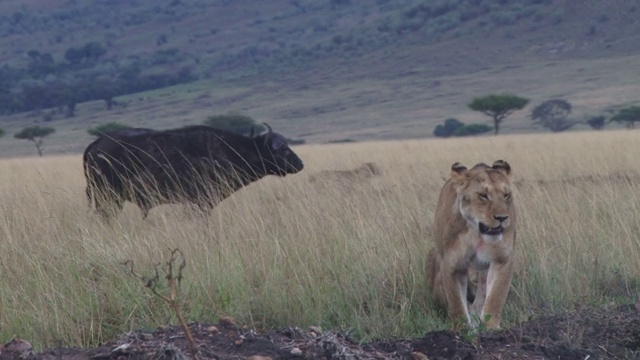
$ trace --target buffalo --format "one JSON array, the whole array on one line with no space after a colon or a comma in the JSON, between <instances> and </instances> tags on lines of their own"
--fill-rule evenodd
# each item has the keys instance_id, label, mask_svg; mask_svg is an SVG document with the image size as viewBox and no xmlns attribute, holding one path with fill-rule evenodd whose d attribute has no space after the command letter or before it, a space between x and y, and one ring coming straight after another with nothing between
<instances>
[{"instance_id":1,"label":"buffalo","mask_svg":"<svg viewBox=\"0 0 640 360\"><path fill-rule=\"evenodd\" d=\"M285 138L272 130L265 122L268 132L255 136L245 136L207 126L191 126L163 131L143 128L119 130L102 135L88 146L83 155L84 172L87 182L86 193L90 203L101 216L108 218L121 210L125 201L133 202L139 207L145 219L150 209L157 205L172 203L192 203L204 210L210 209L239 189L268 175L286 176L303 170L303 162L289 147Z\"/></svg>"}]
</instances>

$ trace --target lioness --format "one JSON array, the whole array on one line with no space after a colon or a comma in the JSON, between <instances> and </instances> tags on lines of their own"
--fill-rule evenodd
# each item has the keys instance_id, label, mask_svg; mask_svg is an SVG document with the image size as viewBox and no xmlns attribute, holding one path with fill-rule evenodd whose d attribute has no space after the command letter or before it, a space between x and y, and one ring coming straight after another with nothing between
<instances>
[{"instance_id":1,"label":"lioness","mask_svg":"<svg viewBox=\"0 0 640 360\"><path fill-rule=\"evenodd\" d=\"M498 160L491 167L482 163L476 165L470 170L458 162L452 165L451 177L445 184L441 191L436 209L434 226L435 248L429 253L427 261L427 281L437 301L446 307L449 316L455 323L463 318L472 327L478 326L478 321L485 321L488 314L487 328L496 328L500 327L501 315L509 289L514 269L514 252L516 215L510 186L511 182L511 167L506 161ZM469 283L469 273L477 270L477 286L475 297L468 291Z\"/></svg>"}]
</instances>

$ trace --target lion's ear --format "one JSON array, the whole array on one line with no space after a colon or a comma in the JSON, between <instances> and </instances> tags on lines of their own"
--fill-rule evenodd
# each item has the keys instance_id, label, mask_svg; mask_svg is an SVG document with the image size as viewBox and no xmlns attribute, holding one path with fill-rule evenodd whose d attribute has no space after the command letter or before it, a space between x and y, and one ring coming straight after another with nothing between
<instances>
[{"instance_id":1,"label":"lion's ear","mask_svg":"<svg viewBox=\"0 0 640 360\"><path fill-rule=\"evenodd\" d=\"M452 165L451 170L451 178L455 180L460 179L465 175L468 170L465 166L458 162L457 162Z\"/></svg>"},{"instance_id":2,"label":"lion's ear","mask_svg":"<svg viewBox=\"0 0 640 360\"><path fill-rule=\"evenodd\" d=\"M506 161L502 160L497 160L492 164L492 168L502 173L510 180L511 178L511 167Z\"/></svg>"}]
</instances>

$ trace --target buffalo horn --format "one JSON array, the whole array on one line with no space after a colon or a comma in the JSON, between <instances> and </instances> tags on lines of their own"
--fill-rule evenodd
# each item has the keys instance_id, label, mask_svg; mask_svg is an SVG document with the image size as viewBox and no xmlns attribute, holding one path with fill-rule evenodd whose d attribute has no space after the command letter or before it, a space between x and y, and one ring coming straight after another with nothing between
<instances>
[{"instance_id":1,"label":"buffalo horn","mask_svg":"<svg viewBox=\"0 0 640 360\"><path fill-rule=\"evenodd\" d=\"M270 136L273 132L272 129L267 123L262 123L267 127L268 131L268 133Z\"/></svg>"}]
</instances>

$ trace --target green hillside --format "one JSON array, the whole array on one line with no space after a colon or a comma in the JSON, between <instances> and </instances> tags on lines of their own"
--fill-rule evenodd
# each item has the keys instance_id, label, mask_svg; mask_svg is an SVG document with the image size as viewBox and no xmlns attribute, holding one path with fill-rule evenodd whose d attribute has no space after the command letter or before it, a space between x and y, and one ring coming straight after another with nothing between
<instances>
[{"instance_id":1,"label":"green hillside","mask_svg":"<svg viewBox=\"0 0 640 360\"><path fill-rule=\"evenodd\" d=\"M638 102L638 65L640 49L640 10L633 0L587 1L541 0L400 0L396 1L314 0L217 0L169 1L7 0L0 3L0 114L0 124L9 134L42 121L58 130L47 142L48 152L80 152L90 139L85 129L115 121L134 126L169 127L198 123L211 114L240 112L269 123L290 137L312 142L430 137L435 126L451 116L466 122L489 122L487 118L466 108L472 98L490 93L514 93L531 99L530 106L505 121L504 132L540 131L527 116L532 106L557 96L571 102L575 119L602 114ZM0 151L9 156L31 154L28 145L7 136L0 141Z\"/></svg>"}]
</instances>

